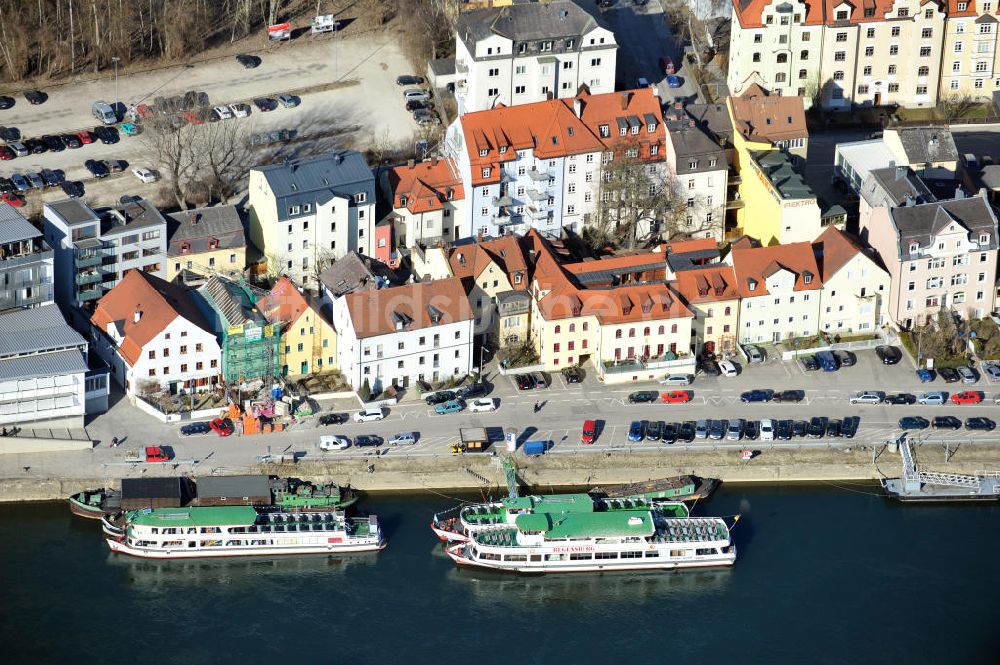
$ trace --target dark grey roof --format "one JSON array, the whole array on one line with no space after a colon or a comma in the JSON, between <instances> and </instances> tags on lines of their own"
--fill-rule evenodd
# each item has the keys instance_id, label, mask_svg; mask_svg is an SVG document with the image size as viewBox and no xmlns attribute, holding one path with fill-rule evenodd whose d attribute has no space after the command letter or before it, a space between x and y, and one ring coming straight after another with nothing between
<instances>
[{"instance_id":1,"label":"dark grey roof","mask_svg":"<svg viewBox=\"0 0 1000 665\"><path fill-rule=\"evenodd\" d=\"M449 58L440 58L429 61L429 68L434 75L438 77L452 75L456 73L456 61L454 57Z\"/></svg>"},{"instance_id":2,"label":"dark grey roof","mask_svg":"<svg viewBox=\"0 0 1000 665\"><path fill-rule=\"evenodd\" d=\"M264 175L276 199L278 220L285 221L289 216L287 208L307 204L323 204L336 197L352 199L356 193L365 192L368 201L374 204L375 191L373 174L361 153L351 150L340 150L324 155L254 168Z\"/></svg>"},{"instance_id":3,"label":"dark grey roof","mask_svg":"<svg viewBox=\"0 0 1000 665\"><path fill-rule=\"evenodd\" d=\"M143 478L122 478L121 483L121 495L123 500L156 499L176 499L178 506L185 505L190 498L190 481L182 477L147 477Z\"/></svg>"},{"instance_id":4,"label":"dark grey roof","mask_svg":"<svg viewBox=\"0 0 1000 665\"><path fill-rule=\"evenodd\" d=\"M872 169L862 186L861 194L872 207L896 206L903 205L908 199L916 203L923 203L935 201L935 196L920 178L908 166L901 166Z\"/></svg>"},{"instance_id":5,"label":"dark grey roof","mask_svg":"<svg viewBox=\"0 0 1000 665\"><path fill-rule=\"evenodd\" d=\"M976 18L974 22L975 24L992 23L998 23L997 19L992 16L988 14L984 14Z\"/></svg>"},{"instance_id":6,"label":"dark grey roof","mask_svg":"<svg viewBox=\"0 0 1000 665\"><path fill-rule=\"evenodd\" d=\"M209 251L209 239L218 239L218 249L229 249L247 246L242 221L238 210L232 204L212 207L171 213L167 215L170 235L168 255L172 257L181 255L180 248L182 243L187 242L190 246L188 254Z\"/></svg>"},{"instance_id":7,"label":"dark grey roof","mask_svg":"<svg viewBox=\"0 0 1000 665\"><path fill-rule=\"evenodd\" d=\"M0 358L71 348L78 348L87 344L82 336L66 323L58 307L52 303L38 307L19 310L13 310L0 314Z\"/></svg>"},{"instance_id":8,"label":"dark grey roof","mask_svg":"<svg viewBox=\"0 0 1000 665\"><path fill-rule=\"evenodd\" d=\"M72 226L88 222L95 222L99 221L98 215L88 206L77 198L68 198L66 199L45 203L45 207L56 213L68 226Z\"/></svg>"},{"instance_id":9,"label":"dark grey roof","mask_svg":"<svg viewBox=\"0 0 1000 665\"><path fill-rule=\"evenodd\" d=\"M728 169L725 153L723 148L700 128L691 124L686 120L674 120L666 123L667 133L677 157L676 169L678 175ZM689 164L692 158L696 160L696 166L692 169ZM710 166L712 158L716 160L716 165Z\"/></svg>"},{"instance_id":10,"label":"dark grey roof","mask_svg":"<svg viewBox=\"0 0 1000 665\"><path fill-rule=\"evenodd\" d=\"M197 494L199 498L265 497L271 497L269 478L265 475L238 475L234 476L210 476L202 477L197 480Z\"/></svg>"},{"instance_id":11,"label":"dark grey roof","mask_svg":"<svg viewBox=\"0 0 1000 665\"><path fill-rule=\"evenodd\" d=\"M263 325L267 323L266 318L256 307L256 303L259 298L265 296L266 292L253 288L248 285L226 279L214 274L204 285L197 290L200 295L220 313L226 325L240 325L248 323Z\"/></svg>"},{"instance_id":12,"label":"dark grey roof","mask_svg":"<svg viewBox=\"0 0 1000 665\"><path fill-rule=\"evenodd\" d=\"M988 165L982 169L980 176L980 180L983 186L990 189L1000 189L1000 165Z\"/></svg>"},{"instance_id":13,"label":"dark grey roof","mask_svg":"<svg viewBox=\"0 0 1000 665\"><path fill-rule=\"evenodd\" d=\"M889 208L890 217L895 225L899 240L899 252L901 257L909 254L909 245L915 241L922 248L929 246L935 236L951 223L956 222L966 229L972 241L977 242L980 234L989 232L990 238L989 245L981 248L993 250L997 249L997 219L989 203L982 195L945 201L939 201L918 205Z\"/></svg>"},{"instance_id":14,"label":"dark grey roof","mask_svg":"<svg viewBox=\"0 0 1000 665\"><path fill-rule=\"evenodd\" d=\"M132 233L140 229L155 226L166 226L166 220L153 203L144 199L140 200L108 210L102 211L102 236L126 233Z\"/></svg>"},{"instance_id":15,"label":"dark grey roof","mask_svg":"<svg viewBox=\"0 0 1000 665\"><path fill-rule=\"evenodd\" d=\"M783 198L798 199L810 198L816 196L806 182L803 176L795 167L788 155L781 151L774 150L770 151L752 153L754 158L773 185L781 194Z\"/></svg>"},{"instance_id":16,"label":"dark grey roof","mask_svg":"<svg viewBox=\"0 0 1000 665\"><path fill-rule=\"evenodd\" d=\"M954 161L958 159L958 151L951 132L947 127L916 127L914 128L901 128L896 130L909 164L921 164L933 162Z\"/></svg>"},{"instance_id":17,"label":"dark grey roof","mask_svg":"<svg viewBox=\"0 0 1000 665\"><path fill-rule=\"evenodd\" d=\"M699 103L686 105L683 110L703 129L718 137L725 137L731 144L733 135L733 128L730 115L725 104L703 104Z\"/></svg>"},{"instance_id":18,"label":"dark grey roof","mask_svg":"<svg viewBox=\"0 0 1000 665\"><path fill-rule=\"evenodd\" d=\"M0 244L35 238L43 236L42 232L29 222L22 216L11 206L4 202L0 202Z\"/></svg>"},{"instance_id":19,"label":"dark grey roof","mask_svg":"<svg viewBox=\"0 0 1000 665\"><path fill-rule=\"evenodd\" d=\"M493 34L503 36L516 42L539 41L551 41L568 38L579 38L600 25L596 19L570 0L556 0L546 3L518 3L507 6L463 12L459 15L456 32L469 48L470 53L475 54L475 43Z\"/></svg>"},{"instance_id":20,"label":"dark grey roof","mask_svg":"<svg viewBox=\"0 0 1000 665\"><path fill-rule=\"evenodd\" d=\"M530 301L531 297L528 291L524 290L510 290L508 291L498 292L495 296L498 304L503 304L508 302L525 301Z\"/></svg>"},{"instance_id":21,"label":"dark grey roof","mask_svg":"<svg viewBox=\"0 0 1000 665\"><path fill-rule=\"evenodd\" d=\"M27 379L31 378L57 376L72 374L84 374L89 370L81 350L64 350L48 353L42 353L37 355L21 356L0 359L0 380Z\"/></svg>"},{"instance_id":22,"label":"dark grey roof","mask_svg":"<svg viewBox=\"0 0 1000 665\"><path fill-rule=\"evenodd\" d=\"M336 261L320 274L320 280L330 293L332 297L340 297L348 293L373 290L380 288L379 283L390 285L397 283L396 275L389 267L380 261L362 255L356 251L352 251Z\"/></svg>"},{"instance_id":23,"label":"dark grey roof","mask_svg":"<svg viewBox=\"0 0 1000 665\"><path fill-rule=\"evenodd\" d=\"M668 253L666 259L667 264L673 273L688 270L706 268L706 263L710 264L718 261L720 254L719 249L706 249L679 253L671 252Z\"/></svg>"},{"instance_id":24,"label":"dark grey roof","mask_svg":"<svg viewBox=\"0 0 1000 665\"><path fill-rule=\"evenodd\" d=\"M612 268L576 273L574 275L577 281L584 286L591 284L614 283L616 278L629 273L636 273L657 270L663 268L663 261L662 254L652 254L656 259L641 265L630 265L626 267L618 268Z\"/></svg>"}]
</instances>

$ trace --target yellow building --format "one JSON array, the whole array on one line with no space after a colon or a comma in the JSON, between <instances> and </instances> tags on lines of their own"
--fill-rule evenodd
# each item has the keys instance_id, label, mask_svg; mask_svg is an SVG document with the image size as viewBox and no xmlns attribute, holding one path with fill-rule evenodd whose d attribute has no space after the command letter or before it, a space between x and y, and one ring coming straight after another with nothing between
<instances>
[{"instance_id":1,"label":"yellow building","mask_svg":"<svg viewBox=\"0 0 1000 665\"><path fill-rule=\"evenodd\" d=\"M172 281L183 271L188 270L205 276L218 272L228 277L236 277L242 274L246 267L246 242L244 230L238 211L231 205L226 205L178 212L167 214L169 239L166 279Z\"/></svg>"},{"instance_id":2,"label":"yellow building","mask_svg":"<svg viewBox=\"0 0 1000 665\"><path fill-rule=\"evenodd\" d=\"M677 272L675 286L694 315L692 334L692 351L696 353L723 354L735 352L740 305L734 269L727 265L715 264L707 267Z\"/></svg>"},{"instance_id":3,"label":"yellow building","mask_svg":"<svg viewBox=\"0 0 1000 665\"><path fill-rule=\"evenodd\" d=\"M302 294L288 277L282 277L268 294L258 301L257 306L270 322L281 325L281 338L280 359L282 375L303 375L336 369L336 332L331 323L322 315L320 303L308 298Z\"/></svg>"}]
</instances>

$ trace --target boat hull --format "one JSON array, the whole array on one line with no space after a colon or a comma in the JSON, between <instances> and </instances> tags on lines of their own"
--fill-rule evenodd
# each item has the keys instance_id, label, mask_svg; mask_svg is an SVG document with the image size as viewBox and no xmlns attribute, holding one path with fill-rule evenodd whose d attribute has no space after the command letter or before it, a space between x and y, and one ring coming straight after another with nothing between
<instances>
[{"instance_id":1,"label":"boat hull","mask_svg":"<svg viewBox=\"0 0 1000 665\"><path fill-rule=\"evenodd\" d=\"M166 550L134 547L113 538L107 538L106 541L111 551L141 558L162 559L240 557L247 556L304 555L381 551L387 546L387 541L383 540L376 543L364 544L344 544L333 546L306 546L222 548L215 550L186 550L182 549Z\"/></svg>"},{"instance_id":2,"label":"boat hull","mask_svg":"<svg viewBox=\"0 0 1000 665\"><path fill-rule=\"evenodd\" d=\"M466 542L470 539L467 534L456 531L448 525L442 525L432 522L429 526L439 540L446 543Z\"/></svg>"},{"instance_id":3,"label":"boat hull","mask_svg":"<svg viewBox=\"0 0 1000 665\"><path fill-rule=\"evenodd\" d=\"M101 520L105 515L105 511L99 506L95 506L83 503L74 496L69 498L69 505L71 512L75 515L88 519Z\"/></svg>"},{"instance_id":4,"label":"boat hull","mask_svg":"<svg viewBox=\"0 0 1000 665\"><path fill-rule=\"evenodd\" d=\"M701 560L683 561L654 561L638 560L623 564L604 564L584 563L554 566L513 566L505 565L501 562L473 560L466 557L460 552L461 546L446 547L446 554L458 565L463 567L523 574L557 574L578 572L583 573L629 571L664 571L694 568L732 567L737 556L734 545L729 553Z\"/></svg>"}]
</instances>

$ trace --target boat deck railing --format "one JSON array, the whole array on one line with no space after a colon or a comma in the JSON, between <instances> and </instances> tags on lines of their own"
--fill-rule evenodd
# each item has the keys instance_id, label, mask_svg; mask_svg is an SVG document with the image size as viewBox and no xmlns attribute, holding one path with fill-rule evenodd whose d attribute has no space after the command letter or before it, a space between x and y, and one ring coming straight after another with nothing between
<instances>
[{"instance_id":1,"label":"boat deck railing","mask_svg":"<svg viewBox=\"0 0 1000 665\"><path fill-rule=\"evenodd\" d=\"M497 546L519 546L517 539L517 529L511 528L497 528L495 529L487 529L477 532L474 537L477 542L484 545Z\"/></svg>"}]
</instances>

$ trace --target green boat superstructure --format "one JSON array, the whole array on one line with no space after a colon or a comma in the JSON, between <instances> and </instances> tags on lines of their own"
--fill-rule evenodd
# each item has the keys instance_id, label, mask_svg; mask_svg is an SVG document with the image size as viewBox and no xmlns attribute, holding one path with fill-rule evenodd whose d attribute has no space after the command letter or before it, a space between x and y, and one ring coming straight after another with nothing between
<instances>
[{"instance_id":1,"label":"green boat superstructure","mask_svg":"<svg viewBox=\"0 0 1000 665\"><path fill-rule=\"evenodd\" d=\"M355 504L359 498L349 486L341 486L335 483L317 484L290 478L273 488L274 505L284 510L294 511L299 510L328 509L345 509Z\"/></svg>"}]
</instances>

